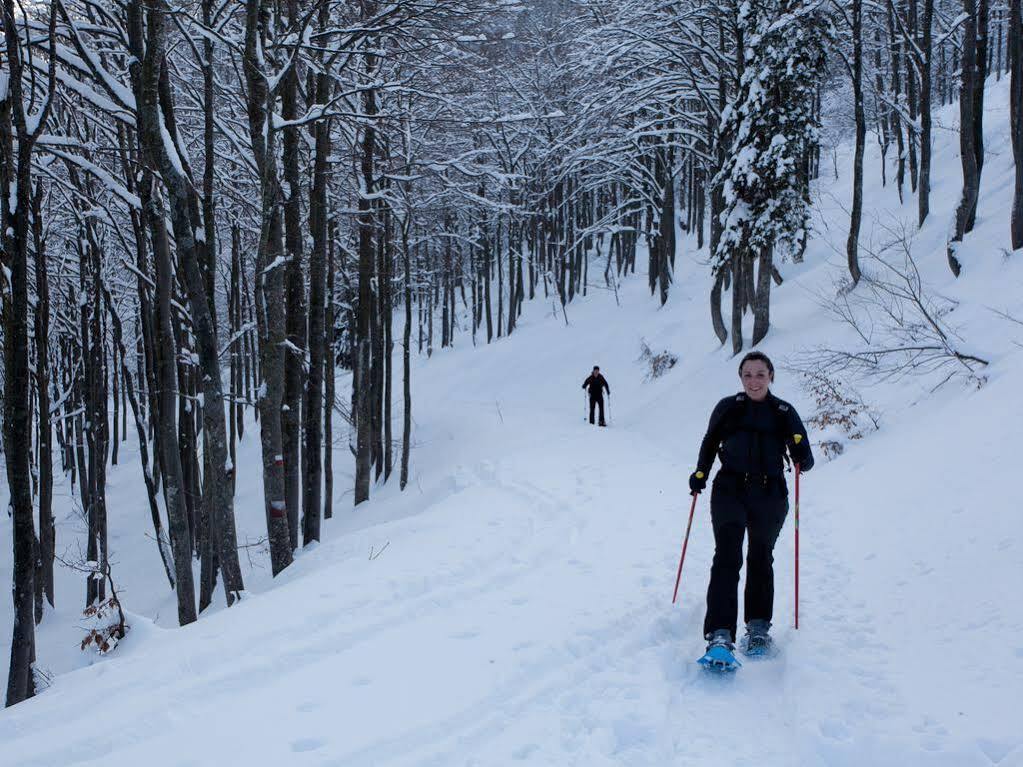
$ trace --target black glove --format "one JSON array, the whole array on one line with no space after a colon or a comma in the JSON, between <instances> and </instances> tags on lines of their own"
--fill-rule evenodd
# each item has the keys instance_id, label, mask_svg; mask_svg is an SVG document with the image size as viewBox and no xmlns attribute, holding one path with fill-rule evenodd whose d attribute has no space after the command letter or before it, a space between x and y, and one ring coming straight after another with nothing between
<instances>
[{"instance_id":1,"label":"black glove","mask_svg":"<svg viewBox=\"0 0 1023 767\"><path fill-rule=\"evenodd\" d=\"M704 472L698 470L691 475L689 479L689 486L692 494L698 494L706 488L707 481Z\"/></svg>"},{"instance_id":2,"label":"black glove","mask_svg":"<svg viewBox=\"0 0 1023 767\"><path fill-rule=\"evenodd\" d=\"M804 456L796 458L796 462L799 466L800 473L807 473L814 467L814 460L808 450Z\"/></svg>"},{"instance_id":3,"label":"black glove","mask_svg":"<svg viewBox=\"0 0 1023 767\"><path fill-rule=\"evenodd\" d=\"M793 462L799 465L801 474L808 472L814 467L814 460L807 440L800 439L790 447L790 454Z\"/></svg>"}]
</instances>

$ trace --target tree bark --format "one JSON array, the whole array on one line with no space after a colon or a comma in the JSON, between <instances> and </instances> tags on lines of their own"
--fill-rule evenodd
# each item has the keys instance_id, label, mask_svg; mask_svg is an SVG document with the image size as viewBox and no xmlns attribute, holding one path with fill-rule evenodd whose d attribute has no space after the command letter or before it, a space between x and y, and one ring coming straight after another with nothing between
<instances>
[{"instance_id":1,"label":"tree bark","mask_svg":"<svg viewBox=\"0 0 1023 767\"><path fill-rule=\"evenodd\" d=\"M718 338L722 345L727 341L728 333L723 320L721 305L721 298L722 288L725 277L725 270L722 269L717 272L710 296L710 305L713 328Z\"/></svg>"},{"instance_id":2,"label":"tree bark","mask_svg":"<svg viewBox=\"0 0 1023 767\"><path fill-rule=\"evenodd\" d=\"M932 125L932 25L934 0L924 0L922 24L920 106L921 131L918 203L918 226L922 227L929 213Z\"/></svg>"},{"instance_id":3,"label":"tree bark","mask_svg":"<svg viewBox=\"0 0 1023 767\"><path fill-rule=\"evenodd\" d=\"M324 374L325 381L324 426L324 486L323 515L326 520L332 518L333 484L333 423L332 419L335 397L335 333L334 288L335 284L334 227L332 222L328 229L328 273L325 303L325 335Z\"/></svg>"},{"instance_id":4,"label":"tree bark","mask_svg":"<svg viewBox=\"0 0 1023 767\"><path fill-rule=\"evenodd\" d=\"M670 155L665 158L663 174L663 194L659 222L659 233L658 240L660 248L659 263L660 303L663 307L667 300L671 280L670 261L674 261L674 252L676 247L675 226L675 205L674 180L669 165Z\"/></svg>"},{"instance_id":5,"label":"tree bark","mask_svg":"<svg viewBox=\"0 0 1023 767\"><path fill-rule=\"evenodd\" d=\"M893 100L898 104L901 94L901 73L900 58L898 54L899 45L896 39L895 11L889 2L887 15L890 49L891 83ZM897 141L897 161L896 182L900 203L903 202L903 194L905 175L906 158L905 141L903 135L903 121L897 108L890 108L891 127Z\"/></svg>"},{"instance_id":6,"label":"tree bark","mask_svg":"<svg viewBox=\"0 0 1023 767\"><path fill-rule=\"evenodd\" d=\"M280 194L274 146L274 131L270 118L273 112L274 98L268 87L267 73L263 71L266 31L264 27L264 0L246 0L244 67L250 140L260 181L261 223L255 277L255 312L257 317L261 382L258 396L260 419L265 508L271 554L271 572L276 575L293 562L285 495L281 415L284 392L284 343L285 339L283 265L284 251L281 227Z\"/></svg>"},{"instance_id":7,"label":"tree bark","mask_svg":"<svg viewBox=\"0 0 1023 767\"><path fill-rule=\"evenodd\" d=\"M102 303L101 294L101 254L91 223L86 221L85 236L79 239L80 271L88 281L89 302L82 305L83 323L88 323L88 345L83 351L83 363L85 378L85 402L86 418L84 428L88 460L88 493L89 503L86 509L88 525L87 557L89 561L97 563L96 570L105 573L108 560L106 500L105 496L108 435L106 378L104 368L105 347L101 324ZM86 607L104 600L106 581L89 573L86 582Z\"/></svg>"},{"instance_id":8,"label":"tree bark","mask_svg":"<svg viewBox=\"0 0 1023 767\"><path fill-rule=\"evenodd\" d=\"M975 122L974 108L976 103L974 91L978 86L976 79L977 70L976 57L977 18L975 0L962 0L963 13L967 16L963 29L960 99L960 144L963 173L963 187L960 201L956 211L953 237L947 249L948 263L954 275L959 276L961 269L961 263L956 254L955 244L962 241L964 236L970 229L975 216L979 187L979 169L977 165Z\"/></svg>"},{"instance_id":9,"label":"tree bark","mask_svg":"<svg viewBox=\"0 0 1023 767\"><path fill-rule=\"evenodd\" d=\"M323 391L324 361L327 355L325 324L326 283L328 235L328 210L327 205L328 159L331 150L330 121L320 120L313 127L314 148L313 175L309 206L312 241L309 268L310 286L308 331L309 365L303 410L305 439L303 454L304 477L303 500L303 545L320 540L322 464L321 457L323 430ZM320 61L318 65L321 69L315 77L315 104L326 104L329 96L329 79ZM320 0L319 23L321 29L325 29L329 22L329 4L324 0Z\"/></svg>"},{"instance_id":10,"label":"tree bark","mask_svg":"<svg viewBox=\"0 0 1023 767\"><path fill-rule=\"evenodd\" d=\"M299 522L301 502L301 465L300 460L302 405L304 386L303 358L306 348L306 324L309 318L306 311L302 267L304 235L301 208L301 128L290 123L282 131L284 186L284 212L286 259L285 273L286 289L286 323L287 341L284 359L284 403L281 416L284 461L285 493L290 538L293 550L299 546ZM287 121L293 121L299 116L298 93L299 78L296 61L291 63L281 83L282 116ZM298 0L287 0L287 14L290 26L300 24Z\"/></svg>"},{"instance_id":11,"label":"tree bark","mask_svg":"<svg viewBox=\"0 0 1023 767\"><path fill-rule=\"evenodd\" d=\"M773 247L767 246L760 251L757 278L753 305L754 323L752 338L752 345L755 346L767 336L770 324L770 310L771 278L773 267Z\"/></svg>"},{"instance_id":12,"label":"tree bark","mask_svg":"<svg viewBox=\"0 0 1023 767\"><path fill-rule=\"evenodd\" d=\"M737 354L743 350L742 318L745 302L745 286L746 282L743 275L745 254L745 247L739 249L732 255L730 267L732 271L731 284L732 297L731 316L731 330L733 355Z\"/></svg>"},{"instance_id":13,"label":"tree bark","mask_svg":"<svg viewBox=\"0 0 1023 767\"><path fill-rule=\"evenodd\" d=\"M1015 163L1015 178L1013 202L1010 217L1010 232L1012 249L1023 249L1023 13L1021 13L1021 0L1010 0L1010 15L1008 37L1011 74L1010 89L1010 125L1011 141Z\"/></svg>"},{"instance_id":14,"label":"tree bark","mask_svg":"<svg viewBox=\"0 0 1023 767\"><path fill-rule=\"evenodd\" d=\"M380 395L382 399L383 479L387 482L393 470L392 396L393 374L393 267L392 244L394 240L393 231L393 216L386 208L383 212L385 221L382 253L383 257L383 267L380 279L382 284L381 295L381 367L383 378L380 387Z\"/></svg>"},{"instance_id":15,"label":"tree bark","mask_svg":"<svg viewBox=\"0 0 1023 767\"><path fill-rule=\"evenodd\" d=\"M975 0L977 9L976 30L975 75L973 93L973 112L974 150L976 159L978 182L982 174L984 162L984 142L983 133L984 99L986 80L988 70L989 0ZM975 208L967 232L973 229L976 213Z\"/></svg>"},{"instance_id":16,"label":"tree bark","mask_svg":"<svg viewBox=\"0 0 1023 767\"><path fill-rule=\"evenodd\" d=\"M410 450L411 422L411 392L410 367L412 312L412 298L408 222L406 218L402 226L402 239L405 315L405 319L403 335L403 428L402 449L399 484L402 491L406 487L408 479Z\"/></svg>"},{"instance_id":17,"label":"tree bark","mask_svg":"<svg viewBox=\"0 0 1023 767\"><path fill-rule=\"evenodd\" d=\"M863 170L866 130L862 83L863 75L862 31L862 0L853 0L852 10L853 62L852 80L854 101L855 129L855 143L853 173L853 194L849 233L847 240L847 262L853 286L857 285L861 277L858 259L858 242L862 216L863 192Z\"/></svg>"},{"instance_id":18,"label":"tree bark","mask_svg":"<svg viewBox=\"0 0 1023 767\"><path fill-rule=\"evenodd\" d=\"M158 402L159 419L158 441L162 454L164 492L175 571L179 625L185 625L196 620L194 583L191 562L192 551L184 495L184 481L178 446L175 403L177 387L174 334L171 324L171 270L169 244L164 226L165 212L152 176L147 173L141 184L149 186L148 196L147 217L153 243L153 252L156 269L156 323ZM143 66L143 82L148 81L147 68L151 66L147 58Z\"/></svg>"},{"instance_id":19,"label":"tree bark","mask_svg":"<svg viewBox=\"0 0 1023 767\"><path fill-rule=\"evenodd\" d=\"M32 229L35 257L37 307L34 314L36 351L36 373L38 404L39 487L38 491L39 503L38 516L39 554L36 589L53 608L54 604L55 529L52 508L53 470L52 463L52 432L49 391L50 383L50 363L49 340L50 305L46 255L41 204L42 200L42 188L38 187L32 202ZM36 622L40 621L42 616L37 602Z\"/></svg>"},{"instance_id":20,"label":"tree bark","mask_svg":"<svg viewBox=\"0 0 1023 767\"><path fill-rule=\"evenodd\" d=\"M13 522L13 628L6 705L11 706L34 695L35 629L34 609L36 564L34 555L35 541L31 488L31 423L28 315L28 256L32 182L32 154L34 145L46 123L51 101L47 100L36 128L29 130L26 97L23 91L21 49L14 0L2 0L3 28L6 46L7 89L6 98L0 100L0 190L0 258L3 268L0 274L0 299L4 333L3 442L9 492L9 509ZM52 45L56 9L51 3L49 32ZM53 71L51 62L49 95L53 97Z\"/></svg>"},{"instance_id":21,"label":"tree bark","mask_svg":"<svg viewBox=\"0 0 1023 767\"><path fill-rule=\"evenodd\" d=\"M162 96L162 112L155 101L139 101L139 121L146 126L139 132L151 160L158 169L172 201L171 218L179 263L183 276L197 349L203 394L203 434L208 473L211 524L217 527L213 535L228 606L232 604L244 588L237 551L237 540L233 504L233 465L229 462L219 344L215 321L215 306L210 303L210 285L202 266L209 262L204 224L200 220L200 205L183 160L174 163L167 143L175 144L173 126L161 125L161 116L173 115L169 86ZM169 9L165 0L145 0L148 11L146 57L158 78L166 78L164 19ZM164 130L172 135L166 144L161 134ZM203 241L195 239L195 232L204 232Z\"/></svg>"},{"instance_id":22,"label":"tree bark","mask_svg":"<svg viewBox=\"0 0 1023 767\"><path fill-rule=\"evenodd\" d=\"M368 499L372 466L373 414L374 397L371 388L371 337L374 307L374 299L372 283L374 276L374 220L372 200L368 196L374 189L374 159L376 151L376 129L371 121L362 128L360 166L362 191L358 203L359 260L358 275L358 308L355 333L354 410L356 421L356 468L354 502L356 506ZM365 113L371 116L376 114L376 95L372 89L367 89L363 98ZM376 67L375 56L366 54L367 79L371 80ZM375 13L375 1L364 5L364 13L371 16Z\"/></svg>"}]
</instances>

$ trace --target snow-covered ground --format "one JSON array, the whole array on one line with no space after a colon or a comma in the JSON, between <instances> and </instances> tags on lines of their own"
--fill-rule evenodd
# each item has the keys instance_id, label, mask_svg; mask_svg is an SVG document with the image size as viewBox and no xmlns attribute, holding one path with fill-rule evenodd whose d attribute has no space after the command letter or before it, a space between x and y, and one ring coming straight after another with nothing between
<instances>
[{"instance_id":1,"label":"snow-covered ground","mask_svg":"<svg viewBox=\"0 0 1023 767\"><path fill-rule=\"evenodd\" d=\"M355 512L351 509L349 453L339 425L336 516L324 525L324 540L272 582L264 547L257 430L251 425L240 448L237 510L249 596L230 611L219 604L186 629L175 628L174 599L164 583L132 443L110 475L109 504L114 571L133 631L107 660L79 651L82 576L59 572L56 609L39 630L39 666L56 676L43 694L0 715L0 764L21 767L71 765L511 765L938 765L952 767L1023 766L1023 613L1018 440L1023 422L1023 330L992 310L1023 316L1023 254L1006 255L1012 159L1007 140L1006 83L988 88L987 148L978 224L960 251L965 273L956 281L946 267L944 242L960 186L954 109L937 115L932 214L913 248L929 287L962 302L952 316L969 350L992 361L984 387L910 380L858 388L880 417L881 427L805 477L802 502L800 630L793 631L793 529L790 517L776 551L776 635L782 654L767 662L748 662L733 678L710 677L696 666L712 545L706 495L699 500L677 607L670 601L689 501L686 484L710 410L719 397L739 389L734 360L709 331L705 253L680 252L671 300L660 309L639 275L624 282L620 302L603 288L568 306L569 326L542 301L535 302L512 337L475 350L463 333L457 347L414 362L414 446L410 487L400 494L395 479ZM822 308L844 266L849 152L840 150L817 191L817 233L803 265L783 265L765 349L779 365L775 391L811 417L814 405L784 362L817 343L842 344L849 336ZM864 242L884 240L882 229L916 218L915 196L900 208L895 192L878 184L876 145L868 143ZM586 424L581 381L599 363L612 388L610 429ZM66 484L58 487L58 549L72 547L84 528ZM679 355L674 370L650 382L639 360L640 340ZM10 642L11 607L0 604L0 642ZM10 544L0 547L0 582L10 580Z\"/></svg>"}]
</instances>

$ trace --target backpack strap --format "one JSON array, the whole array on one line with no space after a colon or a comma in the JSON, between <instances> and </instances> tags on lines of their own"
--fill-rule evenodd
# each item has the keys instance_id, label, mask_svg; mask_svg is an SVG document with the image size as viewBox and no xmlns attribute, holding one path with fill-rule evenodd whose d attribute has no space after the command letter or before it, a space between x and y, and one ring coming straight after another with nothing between
<instances>
[{"instance_id":1,"label":"backpack strap","mask_svg":"<svg viewBox=\"0 0 1023 767\"><path fill-rule=\"evenodd\" d=\"M775 399L776 423L776 427L782 443L785 447L789 445L790 419L791 407L787 404L779 399ZM792 463L787 450L783 450L782 455L787 472L792 472Z\"/></svg>"},{"instance_id":2,"label":"backpack strap","mask_svg":"<svg viewBox=\"0 0 1023 767\"><path fill-rule=\"evenodd\" d=\"M748 398L745 393L740 392L733 399L730 407L722 420L718 436L720 437L718 449L718 457L723 463L724 453L724 442L739 430L739 423Z\"/></svg>"}]
</instances>

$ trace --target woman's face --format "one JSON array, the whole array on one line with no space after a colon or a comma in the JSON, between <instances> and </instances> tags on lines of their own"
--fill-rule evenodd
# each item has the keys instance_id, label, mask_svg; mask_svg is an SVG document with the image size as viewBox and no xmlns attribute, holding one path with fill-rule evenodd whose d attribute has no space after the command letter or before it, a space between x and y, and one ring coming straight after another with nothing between
<instances>
[{"instance_id":1,"label":"woman's face","mask_svg":"<svg viewBox=\"0 0 1023 767\"><path fill-rule=\"evenodd\" d=\"M765 363L761 360L750 360L743 365L740 376L746 396L755 401L761 401L765 399L768 393L770 384L773 380L773 376Z\"/></svg>"}]
</instances>

